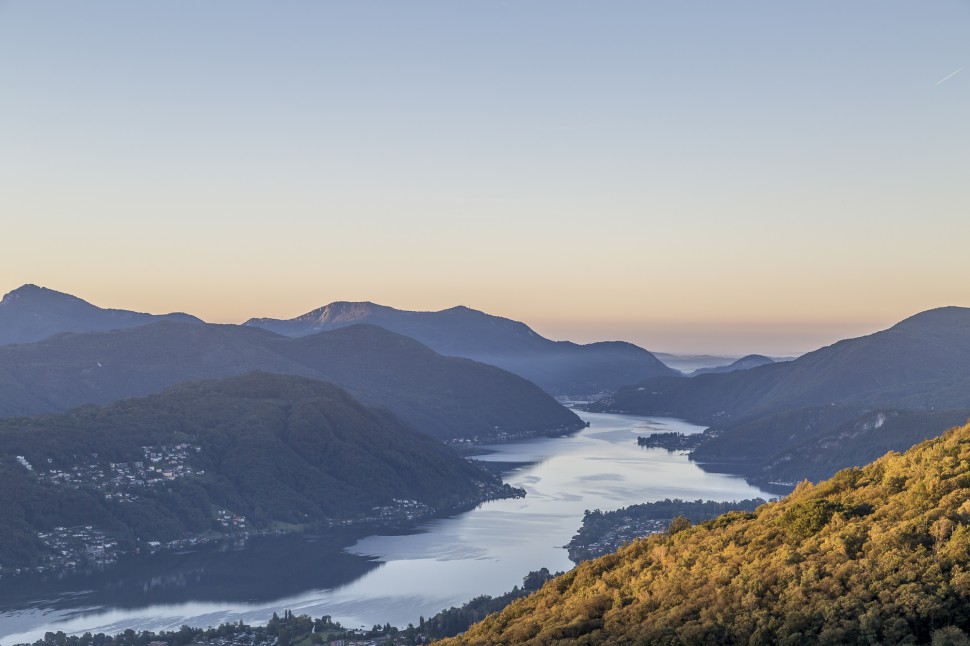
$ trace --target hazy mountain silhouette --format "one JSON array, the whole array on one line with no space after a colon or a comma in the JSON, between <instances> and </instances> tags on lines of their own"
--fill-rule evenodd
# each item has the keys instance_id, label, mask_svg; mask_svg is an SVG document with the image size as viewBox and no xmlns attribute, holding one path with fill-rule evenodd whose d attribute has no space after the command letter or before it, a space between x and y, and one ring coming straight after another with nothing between
<instances>
[{"instance_id":1,"label":"hazy mountain silhouette","mask_svg":"<svg viewBox=\"0 0 970 646\"><path fill-rule=\"evenodd\" d=\"M774 359L762 355L752 354L741 358L729 364L720 366L704 368L700 368L693 371L688 376L697 376L704 374L724 373L750 369L759 366L774 363Z\"/></svg>"},{"instance_id":2,"label":"hazy mountain silhouette","mask_svg":"<svg viewBox=\"0 0 970 646\"><path fill-rule=\"evenodd\" d=\"M666 365L685 374L690 373L700 368L715 367L729 364L736 360L738 356L731 356L700 354L676 354L658 351L654 351L653 354Z\"/></svg>"},{"instance_id":3,"label":"hazy mountain silhouette","mask_svg":"<svg viewBox=\"0 0 970 646\"><path fill-rule=\"evenodd\" d=\"M892 448L899 450L943 430L960 411L970 408L970 308L945 307L917 314L886 330L863 337L841 341L788 362L774 363L741 371L684 378L651 379L619 390L615 395L596 404L595 409L681 417L714 427L717 434L694 452L695 459L732 465L753 474L798 446L857 423L864 425L867 414L902 410L921 414L922 422L906 425L913 433L898 433ZM866 455L867 435L847 432L816 447L826 453L824 462L832 469L853 464L856 456ZM809 466L802 461L790 463L789 475L798 478L797 468ZM938 418L934 413L952 412Z\"/></svg>"},{"instance_id":4,"label":"hazy mountain silhouette","mask_svg":"<svg viewBox=\"0 0 970 646\"><path fill-rule=\"evenodd\" d=\"M365 404L386 407L417 428L440 438L527 432L551 433L580 427L580 419L527 380L497 368L464 359L440 355L412 339L375 326L363 325L292 339L253 327L162 322L123 330L60 335L34 344L0 346L0 416L28 415L65 410L87 403L105 404L123 398L154 393L184 381L227 377L257 370L329 380L347 389Z\"/></svg>"},{"instance_id":5,"label":"hazy mountain silhouette","mask_svg":"<svg viewBox=\"0 0 970 646\"><path fill-rule=\"evenodd\" d=\"M460 306L436 312L405 311L367 302L336 302L289 320L261 318L248 320L244 325L266 329L286 336L297 337L365 322L414 338L442 354L463 357L497 366L523 376L554 395L584 395L613 390L623 385L651 377L676 375L680 373L667 367L648 351L627 342L605 342L582 345L566 341L553 341L543 337L523 323Z\"/></svg>"},{"instance_id":6,"label":"hazy mountain silhouette","mask_svg":"<svg viewBox=\"0 0 970 646\"><path fill-rule=\"evenodd\" d=\"M201 323L201 319L182 313L155 315L124 310L100 308L74 296L31 284L27 284L6 294L0 302L0 345L16 343L28 343L44 339L62 332L78 332L103 331L133 327L164 320Z\"/></svg>"}]
</instances>

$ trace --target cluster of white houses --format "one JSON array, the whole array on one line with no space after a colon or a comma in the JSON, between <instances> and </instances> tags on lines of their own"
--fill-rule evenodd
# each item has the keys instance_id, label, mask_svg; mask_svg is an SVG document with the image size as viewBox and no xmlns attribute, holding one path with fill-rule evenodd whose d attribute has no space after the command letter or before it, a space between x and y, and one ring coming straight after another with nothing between
<instances>
[{"instance_id":1,"label":"cluster of white houses","mask_svg":"<svg viewBox=\"0 0 970 646\"><path fill-rule=\"evenodd\" d=\"M35 469L22 455L16 458L26 468L34 472L44 481L57 486L66 486L76 488L91 488L103 492L105 498L125 502L136 501L138 488L156 486L183 477L204 475L204 470L195 468L189 463L192 456L201 451L201 447L188 444L180 444L172 446L142 446L143 459L131 462L102 462L94 452L86 459L62 468L56 468L51 465L52 460L48 459L49 468L45 470Z\"/></svg>"}]
</instances>

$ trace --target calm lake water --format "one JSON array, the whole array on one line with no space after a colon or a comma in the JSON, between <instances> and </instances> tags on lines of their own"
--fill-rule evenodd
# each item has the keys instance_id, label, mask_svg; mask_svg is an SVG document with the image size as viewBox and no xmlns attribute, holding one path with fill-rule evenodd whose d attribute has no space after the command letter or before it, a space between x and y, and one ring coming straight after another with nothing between
<instances>
[{"instance_id":1,"label":"calm lake water","mask_svg":"<svg viewBox=\"0 0 970 646\"><path fill-rule=\"evenodd\" d=\"M315 616L330 615L348 627L390 623L401 627L482 594L498 595L519 584L528 571L546 567L553 572L573 567L563 547L577 530L585 509L609 509L666 498L729 500L772 496L732 476L704 472L683 454L638 447L635 437L652 432L701 432L703 428L672 419L580 413L592 425L571 437L537 439L487 447L492 452L478 459L523 465L505 472L505 480L528 491L527 498L489 502L457 517L433 520L403 534L364 536L350 532L311 536L253 539L244 545L212 547L181 554L162 553L116 565L101 572L52 580L35 577L0 580L0 645L41 639L46 631L117 633L129 627L138 630L176 629L183 624L203 627L229 621L265 623L273 612L286 609Z\"/></svg>"}]
</instances>

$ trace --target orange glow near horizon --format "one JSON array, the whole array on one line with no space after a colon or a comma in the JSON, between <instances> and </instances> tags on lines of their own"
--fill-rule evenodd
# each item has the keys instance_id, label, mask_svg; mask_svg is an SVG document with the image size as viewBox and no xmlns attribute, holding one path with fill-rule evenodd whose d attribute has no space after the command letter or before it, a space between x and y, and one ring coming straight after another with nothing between
<instances>
[{"instance_id":1,"label":"orange glow near horizon","mask_svg":"<svg viewBox=\"0 0 970 646\"><path fill-rule=\"evenodd\" d=\"M764 3L752 8L708 1L701 12L680 3L622 3L609 12L583 3L419 3L415 6L296 2L281 11L275 4L39 3L2 3L0 62L4 117L0 122L1 276L6 290L31 282L76 295L100 306L157 312L183 309L209 321L237 323L254 316L291 317L336 300L367 300L403 309L436 310L460 304L525 322L552 338L629 340L648 348L682 352L799 353L846 336L878 330L925 309L970 303L965 257L970 233L970 74L947 75L970 60L970 14L964 4L889 3L876 12L863 3Z\"/></svg>"},{"instance_id":2,"label":"orange glow near horizon","mask_svg":"<svg viewBox=\"0 0 970 646\"><path fill-rule=\"evenodd\" d=\"M423 311L437 311L458 305L465 305L494 315L522 321L547 338L585 343L600 341L627 341L656 352L737 356L754 353L776 356L796 356L842 339L869 334L889 327L900 320L925 309L951 303L940 303L905 312L882 312L882 318L826 320L817 316L806 320L727 318L728 312L711 312L706 319L703 311L695 310L699 318L694 320L676 320L673 315L634 319L635 311L617 312L615 318L608 318L603 310L591 312L584 308L581 300L567 298L558 318L536 308L543 303L539 298L532 306L504 307L501 301L486 305L444 297L416 299L414 304L395 298L321 296L314 301L298 291L242 289L229 285L219 292L206 293L180 290L178 284L160 293L151 293L139 287L132 289L80 289L51 284L37 283L49 288L70 293L101 307L160 313L183 311L197 316L210 323L239 323L254 317L291 318L338 300L367 301L400 309Z\"/></svg>"}]
</instances>

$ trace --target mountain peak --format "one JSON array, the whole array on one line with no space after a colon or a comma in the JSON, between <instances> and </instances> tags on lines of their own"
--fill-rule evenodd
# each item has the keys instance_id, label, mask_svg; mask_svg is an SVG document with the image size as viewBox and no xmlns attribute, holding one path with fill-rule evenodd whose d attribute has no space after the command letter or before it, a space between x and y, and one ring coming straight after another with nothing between
<instances>
[{"instance_id":1,"label":"mountain peak","mask_svg":"<svg viewBox=\"0 0 970 646\"><path fill-rule=\"evenodd\" d=\"M8 304L27 300L34 301L41 299L52 300L64 300L81 301L76 297L34 284L28 283L5 294L0 302L0 304Z\"/></svg>"},{"instance_id":2,"label":"mountain peak","mask_svg":"<svg viewBox=\"0 0 970 646\"><path fill-rule=\"evenodd\" d=\"M970 324L970 308L954 306L945 306L924 311L911 316L894 325L889 329L902 330L921 330L928 331L940 328L951 328L955 326L961 328L967 328Z\"/></svg>"},{"instance_id":3,"label":"mountain peak","mask_svg":"<svg viewBox=\"0 0 970 646\"><path fill-rule=\"evenodd\" d=\"M311 311L298 317L293 320L304 322L312 322L317 325L332 323L348 323L362 320L378 312L388 311L393 309L367 301L359 302L343 301L337 301Z\"/></svg>"},{"instance_id":4,"label":"mountain peak","mask_svg":"<svg viewBox=\"0 0 970 646\"><path fill-rule=\"evenodd\" d=\"M26 284L6 294L0 302L0 345L36 342L63 332L77 333L126 328L149 323L156 320L168 320L199 323L200 319L184 313L175 313L158 315L122 310L101 308L73 295L32 284Z\"/></svg>"},{"instance_id":5,"label":"mountain peak","mask_svg":"<svg viewBox=\"0 0 970 646\"><path fill-rule=\"evenodd\" d=\"M547 339L522 322L486 313L462 304L437 311L408 311L367 302L337 301L290 320L266 319L250 319L245 325L259 327L284 336L299 337L358 324L374 325L413 339L440 354L465 358L493 365L528 379L551 393L583 396L615 390L625 384L637 382L649 377L678 375L646 350L624 342L581 345Z\"/></svg>"},{"instance_id":6,"label":"mountain peak","mask_svg":"<svg viewBox=\"0 0 970 646\"><path fill-rule=\"evenodd\" d=\"M18 288L15 289L8 293L7 296L34 292L53 291L45 287L39 286L35 284L31 283L27 283Z\"/></svg>"}]
</instances>

